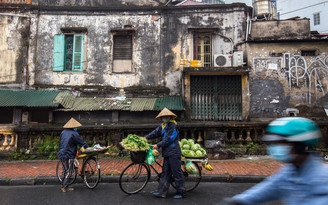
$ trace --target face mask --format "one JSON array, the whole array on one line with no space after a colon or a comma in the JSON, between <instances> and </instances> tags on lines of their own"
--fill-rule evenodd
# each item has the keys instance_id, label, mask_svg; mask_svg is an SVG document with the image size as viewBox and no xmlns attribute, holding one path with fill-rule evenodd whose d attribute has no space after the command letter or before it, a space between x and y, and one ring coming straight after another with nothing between
<instances>
[{"instance_id":1,"label":"face mask","mask_svg":"<svg viewBox=\"0 0 328 205\"><path fill-rule=\"evenodd\" d=\"M292 148L292 146L284 145L270 145L268 146L267 147L267 153L276 160L287 163L293 161L295 159L296 155L289 154Z\"/></svg>"},{"instance_id":2,"label":"face mask","mask_svg":"<svg viewBox=\"0 0 328 205\"><path fill-rule=\"evenodd\" d=\"M79 130L76 128L72 129L76 132Z\"/></svg>"},{"instance_id":3,"label":"face mask","mask_svg":"<svg viewBox=\"0 0 328 205\"><path fill-rule=\"evenodd\" d=\"M169 122L170 118L171 117L162 117L162 121L165 123Z\"/></svg>"}]
</instances>

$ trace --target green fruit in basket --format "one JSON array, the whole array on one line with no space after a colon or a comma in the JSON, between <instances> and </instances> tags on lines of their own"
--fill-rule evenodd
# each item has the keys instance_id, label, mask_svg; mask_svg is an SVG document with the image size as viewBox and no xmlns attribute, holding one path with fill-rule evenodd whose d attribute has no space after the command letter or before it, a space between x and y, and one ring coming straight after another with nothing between
<instances>
[{"instance_id":1,"label":"green fruit in basket","mask_svg":"<svg viewBox=\"0 0 328 205\"><path fill-rule=\"evenodd\" d=\"M190 148L190 145L186 144L185 143L182 147L182 149L187 150L191 149Z\"/></svg>"},{"instance_id":2,"label":"green fruit in basket","mask_svg":"<svg viewBox=\"0 0 328 205\"><path fill-rule=\"evenodd\" d=\"M189 150L189 155L190 157L194 157L195 156L195 152L191 150Z\"/></svg>"},{"instance_id":3,"label":"green fruit in basket","mask_svg":"<svg viewBox=\"0 0 328 205\"><path fill-rule=\"evenodd\" d=\"M182 150L182 155L184 156L188 156L189 154L189 150Z\"/></svg>"},{"instance_id":4,"label":"green fruit in basket","mask_svg":"<svg viewBox=\"0 0 328 205\"><path fill-rule=\"evenodd\" d=\"M203 156L203 154L201 150L197 150L195 153L196 158L197 157L199 157Z\"/></svg>"},{"instance_id":5,"label":"green fruit in basket","mask_svg":"<svg viewBox=\"0 0 328 205\"><path fill-rule=\"evenodd\" d=\"M191 148L191 150L196 151L200 149L202 147L198 144L194 144Z\"/></svg>"}]
</instances>

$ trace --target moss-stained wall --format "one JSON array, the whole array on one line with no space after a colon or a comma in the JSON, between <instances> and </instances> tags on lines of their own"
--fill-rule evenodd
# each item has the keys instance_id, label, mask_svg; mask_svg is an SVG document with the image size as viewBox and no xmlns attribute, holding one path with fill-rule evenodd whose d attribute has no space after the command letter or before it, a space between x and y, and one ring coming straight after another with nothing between
<instances>
[{"instance_id":1,"label":"moss-stained wall","mask_svg":"<svg viewBox=\"0 0 328 205\"><path fill-rule=\"evenodd\" d=\"M252 66L252 70L250 74L251 113L250 118L270 118L286 116L289 115L286 112L287 108L299 108L300 111L299 116L326 118L325 110L322 108L328 105L327 99L328 81L328 41L317 41L303 41L293 42L289 41L278 43L279 42L251 43L248 44L248 64ZM315 56L302 56L302 51L315 51ZM308 107L305 112L300 106ZM320 110L315 108L320 106Z\"/></svg>"},{"instance_id":2,"label":"moss-stained wall","mask_svg":"<svg viewBox=\"0 0 328 205\"><path fill-rule=\"evenodd\" d=\"M181 68L181 59L194 60L193 53L193 36L195 32L208 32L212 33L211 46L212 58L214 54L227 54L232 53L235 45L245 40L246 20L247 13L252 10L244 4L231 4L229 5L212 5L209 7L198 6L200 7L192 7L188 9L181 7L173 9L164 10L161 21L162 31L162 42L163 62L162 66L165 77L165 82L179 82L177 83L167 84L171 90L171 94L176 94L181 93L181 78L177 74ZM186 92L182 94L188 95ZM171 77L171 80L166 79Z\"/></svg>"},{"instance_id":3,"label":"moss-stained wall","mask_svg":"<svg viewBox=\"0 0 328 205\"><path fill-rule=\"evenodd\" d=\"M147 7L140 7L133 10L125 10L121 6L120 11L111 10L110 12L105 9L98 12L84 11L79 15L74 11L65 11L54 9L35 14L32 21L31 31L32 35L29 61L31 78L29 82L30 86L42 86L46 85L63 86L110 86L116 88L124 88L136 86L157 87L169 87L171 95L182 95L182 73L180 65L180 59L193 59L193 34L194 30L211 29L213 33L212 52L223 54L232 53L234 45L244 40L246 25L246 13L251 9L244 4L234 4L232 5L215 5L200 7L159 7L151 9ZM54 35L61 33L63 28L82 28L86 30L85 53L85 66L82 72L53 72L53 57ZM113 35L112 30L123 28L128 25L136 31L133 40L132 73L113 73Z\"/></svg>"},{"instance_id":4,"label":"moss-stained wall","mask_svg":"<svg viewBox=\"0 0 328 205\"><path fill-rule=\"evenodd\" d=\"M27 36L29 33L29 24L26 18L20 17L13 15L7 14L9 15L0 15L0 84L4 84L13 83L13 84L22 83L24 79L22 77L26 68L26 62L24 65L24 55L27 55Z\"/></svg>"},{"instance_id":5,"label":"moss-stained wall","mask_svg":"<svg viewBox=\"0 0 328 205\"><path fill-rule=\"evenodd\" d=\"M160 28L159 22L154 20L160 17L150 13L143 13L141 16L136 13L131 13L124 15L114 12L109 15L92 15L88 16L80 15L39 15L37 25L34 25L32 32L36 34L37 39L35 40L34 49L38 54L35 59L35 63L38 67L35 71L35 82L31 83L37 85L47 84L50 85L62 85L79 86L88 85L111 86L120 88L143 84L157 85L159 83L157 75L160 68L159 62L160 62L159 42ZM87 29L85 41L85 66L82 72L53 72L53 59L54 35L61 33L61 28L83 28ZM112 55L113 49L113 35L110 31L118 28L122 28L126 25L131 25L135 30L135 35L133 41L133 62L132 64L133 68L131 73L113 73L113 59ZM152 72L144 69L151 68Z\"/></svg>"},{"instance_id":6,"label":"moss-stained wall","mask_svg":"<svg viewBox=\"0 0 328 205\"><path fill-rule=\"evenodd\" d=\"M250 30L250 34L249 39L254 40L288 40L286 39L294 40L307 39L311 38L310 25L310 19L297 19L295 20L263 21L255 21L251 23Z\"/></svg>"}]
</instances>

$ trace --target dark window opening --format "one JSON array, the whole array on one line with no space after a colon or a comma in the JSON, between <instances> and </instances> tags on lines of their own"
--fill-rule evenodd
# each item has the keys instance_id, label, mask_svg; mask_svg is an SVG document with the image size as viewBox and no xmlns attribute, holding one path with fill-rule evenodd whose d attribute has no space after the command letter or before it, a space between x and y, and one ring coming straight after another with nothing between
<instances>
[{"instance_id":1,"label":"dark window opening","mask_svg":"<svg viewBox=\"0 0 328 205\"><path fill-rule=\"evenodd\" d=\"M313 21L314 25L320 25L320 13L317 13L313 14Z\"/></svg>"},{"instance_id":2,"label":"dark window opening","mask_svg":"<svg viewBox=\"0 0 328 205\"><path fill-rule=\"evenodd\" d=\"M302 50L301 52L301 56L316 56L316 51L314 50Z\"/></svg>"},{"instance_id":3,"label":"dark window opening","mask_svg":"<svg viewBox=\"0 0 328 205\"><path fill-rule=\"evenodd\" d=\"M115 35L114 38L114 43L113 56L114 60L131 60L132 58L132 35Z\"/></svg>"},{"instance_id":4,"label":"dark window opening","mask_svg":"<svg viewBox=\"0 0 328 205\"><path fill-rule=\"evenodd\" d=\"M0 124L11 124L13 121L13 108L0 108L0 116L1 114L0 120Z\"/></svg>"}]
</instances>

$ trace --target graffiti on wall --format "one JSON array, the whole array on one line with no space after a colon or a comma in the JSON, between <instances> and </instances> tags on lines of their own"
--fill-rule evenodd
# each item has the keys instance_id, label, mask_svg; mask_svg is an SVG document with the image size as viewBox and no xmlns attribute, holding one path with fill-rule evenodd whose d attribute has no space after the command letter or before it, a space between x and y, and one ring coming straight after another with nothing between
<instances>
[{"instance_id":1,"label":"graffiti on wall","mask_svg":"<svg viewBox=\"0 0 328 205\"><path fill-rule=\"evenodd\" d=\"M301 90L298 96L302 102L310 104L317 100L321 97L327 94L328 86L328 56L324 53L315 57L304 56L298 55L292 55L289 53L284 53L282 57L253 57L253 72L258 76L269 76L273 77L278 75L279 78L287 79L286 80L288 83L289 89L297 89Z\"/></svg>"}]
</instances>

